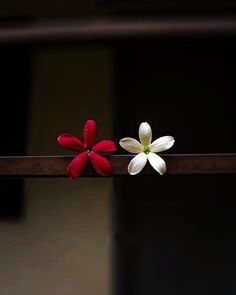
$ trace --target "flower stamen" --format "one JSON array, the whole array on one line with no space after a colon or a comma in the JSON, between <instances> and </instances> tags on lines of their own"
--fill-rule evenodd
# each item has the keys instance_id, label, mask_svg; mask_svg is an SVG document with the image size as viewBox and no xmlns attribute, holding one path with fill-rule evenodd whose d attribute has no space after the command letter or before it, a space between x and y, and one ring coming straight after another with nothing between
<instances>
[{"instance_id":1,"label":"flower stamen","mask_svg":"<svg viewBox=\"0 0 236 295\"><path fill-rule=\"evenodd\" d=\"M86 150L87 154L91 153L90 152L90 149L88 147Z\"/></svg>"},{"instance_id":2,"label":"flower stamen","mask_svg":"<svg viewBox=\"0 0 236 295\"><path fill-rule=\"evenodd\" d=\"M144 147L143 151L145 154L149 154L150 152L150 148L148 147Z\"/></svg>"}]
</instances>

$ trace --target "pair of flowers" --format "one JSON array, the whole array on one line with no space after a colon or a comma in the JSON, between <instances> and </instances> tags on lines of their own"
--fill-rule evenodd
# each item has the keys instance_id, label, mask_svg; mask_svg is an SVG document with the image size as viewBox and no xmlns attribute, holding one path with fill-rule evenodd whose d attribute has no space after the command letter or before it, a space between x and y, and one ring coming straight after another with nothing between
<instances>
[{"instance_id":1,"label":"pair of flowers","mask_svg":"<svg viewBox=\"0 0 236 295\"><path fill-rule=\"evenodd\" d=\"M68 176L73 179L81 175L89 160L94 168L101 176L107 176L111 174L112 170L111 163L103 156L99 153L112 153L117 150L116 145L112 140L102 140L95 144L97 133L96 121L88 120L85 124L83 132L83 142L76 137L70 134L60 134L57 140L59 144L68 150L79 153L70 163L67 168ZM155 170L161 175L166 172L166 162L159 156L155 153L164 151L172 147L174 143L174 138L171 136L164 136L159 138L152 142L152 131L151 126L146 122L140 123L139 132L139 136L140 142L133 138L129 137L121 139L119 143L122 148L131 153L137 154L130 162L128 166L128 171L130 175L136 175L143 169L148 161Z\"/></svg>"}]
</instances>

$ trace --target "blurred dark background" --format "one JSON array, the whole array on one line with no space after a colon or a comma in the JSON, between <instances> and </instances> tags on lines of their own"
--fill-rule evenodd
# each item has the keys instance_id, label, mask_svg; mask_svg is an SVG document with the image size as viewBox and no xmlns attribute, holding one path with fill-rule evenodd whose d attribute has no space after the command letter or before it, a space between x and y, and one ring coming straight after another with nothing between
<instances>
[{"instance_id":1,"label":"blurred dark background","mask_svg":"<svg viewBox=\"0 0 236 295\"><path fill-rule=\"evenodd\" d=\"M73 182L66 179L44 179L10 180L4 179L0 181L0 286L2 294L17 295L34 293L38 295L55 293L64 295L77 294L91 295L95 293L104 294L131 295L158 294L162 295L185 294L235 294L236 264L235 246L236 242L236 230L235 176L160 176L155 177L127 177L116 179L80 179ZM145 120L153 127L153 138L165 135L173 135L177 141L169 153L230 153L236 151L235 130L235 102L236 30L229 33L168 34L146 37L125 38L52 44L0 44L1 110L2 141L0 147L1 155L33 155L68 154L56 145L56 136L64 131L80 136L84 121L91 118L97 121L100 138L114 138L117 142L124 136L137 137L138 125ZM179 17L190 20L235 18L235 1L85 1L25 1L1 1L0 6L0 30L10 25L31 24L47 20L84 20L88 21L110 19L164 19L171 21Z\"/></svg>"},{"instance_id":2,"label":"blurred dark background","mask_svg":"<svg viewBox=\"0 0 236 295\"><path fill-rule=\"evenodd\" d=\"M118 179L114 180L116 223L117 243L116 252L117 278L117 294L235 294L234 276L236 267L235 245L236 239L235 225L236 221L235 212L235 176L182 176L180 177L143 177L128 179ZM176 143L170 152L181 153L206 153L235 152L235 138L233 138L235 123L235 80L234 73L235 63L234 52L236 43L234 37L230 38L206 36L192 37L138 41L121 45L116 53L117 84L116 97L117 120L116 131L120 138L129 135L137 137L138 123L147 120L154 128L154 139L160 136L171 134L176 138Z\"/></svg>"}]
</instances>

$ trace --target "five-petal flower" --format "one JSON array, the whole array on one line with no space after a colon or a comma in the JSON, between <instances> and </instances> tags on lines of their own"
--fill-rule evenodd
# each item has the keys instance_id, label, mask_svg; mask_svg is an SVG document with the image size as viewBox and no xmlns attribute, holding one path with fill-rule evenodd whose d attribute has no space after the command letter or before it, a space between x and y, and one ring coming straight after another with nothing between
<instances>
[{"instance_id":1,"label":"five-petal flower","mask_svg":"<svg viewBox=\"0 0 236 295\"><path fill-rule=\"evenodd\" d=\"M112 167L109 161L98 153L110 153L116 151L116 147L115 143L111 140L102 140L95 144L94 144L96 137L97 133L97 129L95 121L91 120L87 120L85 124L83 132L83 142L76 137L70 134L61 134L57 139L58 143L69 151L80 152L70 163L67 168L68 176L73 179L81 175L86 166L87 162L90 160L94 169L103 176L108 176L112 171Z\"/></svg>"},{"instance_id":2,"label":"five-petal flower","mask_svg":"<svg viewBox=\"0 0 236 295\"><path fill-rule=\"evenodd\" d=\"M166 172L166 164L164 160L159 156L155 153L164 151L172 147L175 141L172 136L164 136L159 138L152 142L152 131L151 126L146 122L140 123L139 132L139 136L140 142L133 138L129 137L124 138L120 140L120 146L129 152L137 154L130 162L128 166L128 170L129 174L134 175L139 173L143 169L146 164L148 160L151 165L158 173L162 175Z\"/></svg>"}]
</instances>

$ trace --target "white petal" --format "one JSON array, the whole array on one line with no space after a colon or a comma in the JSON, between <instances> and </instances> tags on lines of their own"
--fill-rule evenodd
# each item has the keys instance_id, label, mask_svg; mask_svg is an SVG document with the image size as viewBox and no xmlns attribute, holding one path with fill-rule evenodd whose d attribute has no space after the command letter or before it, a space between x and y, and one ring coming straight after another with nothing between
<instances>
[{"instance_id":1,"label":"white petal","mask_svg":"<svg viewBox=\"0 0 236 295\"><path fill-rule=\"evenodd\" d=\"M149 146L151 152L159 152L164 151L172 147L175 141L173 137L171 136L164 136L157 139L153 142L151 143L150 148Z\"/></svg>"},{"instance_id":2,"label":"white petal","mask_svg":"<svg viewBox=\"0 0 236 295\"><path fill-rule=\"evenodd\" d=\"M143 151L143 146L135 139L128 137L121 139L119 143L122 148L131 153L139 153Z\"/></svg>"},{"instance_id":3,"label":"white petal","mask_svg":"<svg viewBox=\"0 0 236 295\"><path fill-rule=\"evenodd\" d=\"M144 147L148 147L150 144L152 140L152 131L151 126L146 122L144 122L140 124L139 131L139 138L141 143Z\"/></svg>"},{"instance_id":4,"label":"white petal","mask_svg":"<svg viewBox=\"0 0 236 295\"><path fill-rule=\"evenodd\" d=\"M128 170L129 174L134 175L139 173L145 166L147 162L147 155L144 153L140 153L134 157L130 162L128 166Z\"/></svg>"},{"instance_id":5,"label":"white petal","mask_svg":"<svg viewBox=\"0 0 236 295\"><path fill-rule=\"evenodd\" d=\"M161 157L154 153L151 152L147 155L148 157L149 162L154 169L160 174L162 175L163 174L166 172L166 164L165 162Z\"/></svg>"}]
</instances>

